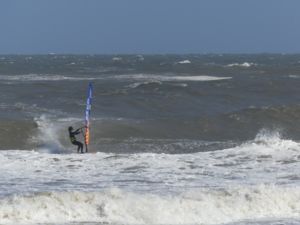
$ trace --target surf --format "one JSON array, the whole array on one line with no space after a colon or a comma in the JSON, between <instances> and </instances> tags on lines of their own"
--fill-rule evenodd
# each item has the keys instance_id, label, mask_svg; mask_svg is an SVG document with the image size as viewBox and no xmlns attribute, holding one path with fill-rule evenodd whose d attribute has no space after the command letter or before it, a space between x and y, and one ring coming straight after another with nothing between
<instances>
[{"instance_id":1,"label":"surf","mask_svg":"<svg viewBox=\"0 0 300 225\"><path fill-rule=\"evenodd\" d=\"M113 224L220 224L247 221L248 220L271 220L286 218L300 219L300 205L298 199L300 199L300 189L297 187L286 188L274 186L266 186L262 185L251 187L239 187L224 189L197 189L192 191L188 191L175 195L142 194L124 191L116 188L108 189L104 191L96 192L68 191L70 192L48 192L2 198L0 201L0 217L1 223L7 224L24 223L28 224L45 223L54 223L95 222Z\"/></svg>"}]
</instances>

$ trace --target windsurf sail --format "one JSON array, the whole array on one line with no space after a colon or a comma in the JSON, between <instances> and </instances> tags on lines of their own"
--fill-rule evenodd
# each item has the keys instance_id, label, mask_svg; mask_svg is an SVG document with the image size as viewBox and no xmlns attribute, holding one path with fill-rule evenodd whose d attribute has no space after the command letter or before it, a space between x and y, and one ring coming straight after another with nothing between
<instances>
[{"instance_id":1,"label":"windsurf sail","mask_svg":"<svg viewBox=\"0 0 300 225\"><path fill-rule=\"evenodd\" d=\"M87 153L88 151L88 146L90 142L90 116L91 112L92 96L93 88L91 83L89 83L88 90L87 98L86 102L85 119L85 126L84 139L86 150Z\"/></svg>"}]
</instances>

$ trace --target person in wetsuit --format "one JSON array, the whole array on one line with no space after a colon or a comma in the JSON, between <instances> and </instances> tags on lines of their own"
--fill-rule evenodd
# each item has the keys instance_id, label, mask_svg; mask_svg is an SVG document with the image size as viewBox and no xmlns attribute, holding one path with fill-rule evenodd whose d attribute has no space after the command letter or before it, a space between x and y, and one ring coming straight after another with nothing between
<instances>
[{"instance_id":1,"label":"person in wetsuit","mask_svg":"<svg viewBox=\"0 0 300 225\"><path fill-rule=\"evenodd\" d=\"M73 131L73 127L71 126L68 128L70 140L73 145L77 145L78 146L77 151L79 154L79 150L82 154L83 152L83 144L81 142L77 141L75 135L77 135L81 133L81 128L77 129L78 130Z\"/></svg>"}]
</instances>

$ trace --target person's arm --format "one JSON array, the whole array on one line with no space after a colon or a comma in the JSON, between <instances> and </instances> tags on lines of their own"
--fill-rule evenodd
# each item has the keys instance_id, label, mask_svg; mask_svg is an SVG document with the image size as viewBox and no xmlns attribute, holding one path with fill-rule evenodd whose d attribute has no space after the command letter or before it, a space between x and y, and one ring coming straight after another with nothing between
<instances>
[{"instance_id":1,"label":"person's arm","mask_svg":"<svg viewBox=\"0 0 300 225\"><path fill-rule=\"evenodd\" d=\"M76 130L75 130L74 134L76 135L80 133L81 133L81 128L80 128Z\"/></svg>"}]
</instances>

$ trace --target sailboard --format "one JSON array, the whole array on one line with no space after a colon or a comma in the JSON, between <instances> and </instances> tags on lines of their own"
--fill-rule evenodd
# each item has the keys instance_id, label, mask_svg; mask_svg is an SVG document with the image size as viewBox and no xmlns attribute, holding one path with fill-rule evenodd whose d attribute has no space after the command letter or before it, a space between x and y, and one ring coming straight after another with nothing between
<instances>
[{"instance_id":1,"label":"sailboard","mask_svg":"<svg viewBox=\"0 0 300 225\"><path fill-rule=\"evenodd\" d=\"M92 83L89 83L87 95L86 105L85 114L85 125L84 140L86 151L87 153L88 151L88 146L90 142L90 118L92 102L92 96L93 88Z\"/></svg>"}]
</instances>

